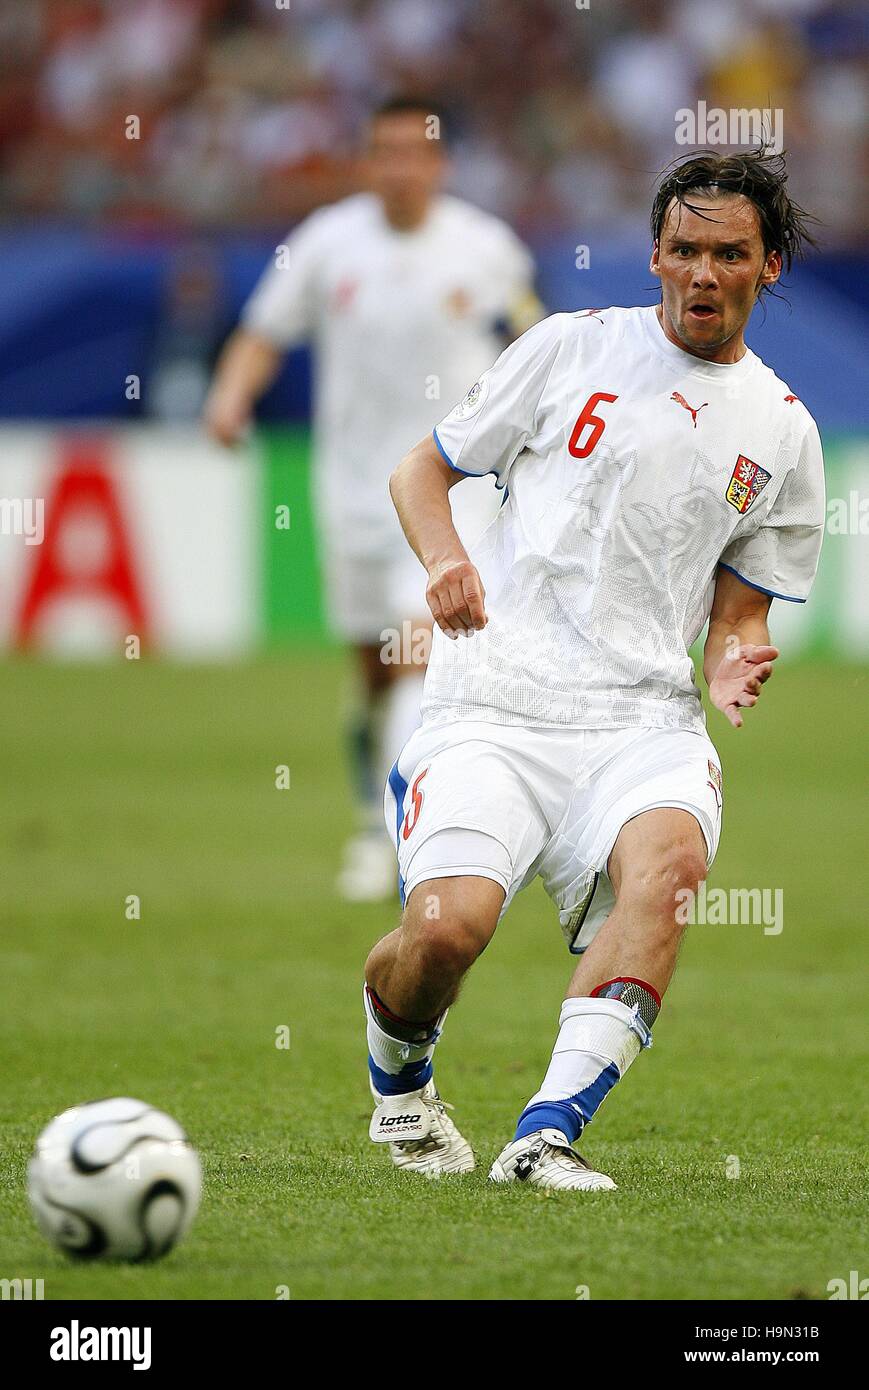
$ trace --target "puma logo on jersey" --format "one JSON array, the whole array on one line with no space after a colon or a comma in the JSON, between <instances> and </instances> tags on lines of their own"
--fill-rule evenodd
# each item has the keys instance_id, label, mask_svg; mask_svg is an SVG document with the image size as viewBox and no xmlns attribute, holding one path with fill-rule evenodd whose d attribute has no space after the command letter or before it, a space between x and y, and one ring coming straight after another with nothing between
<instances>
[{"instance_id":1,"label":"puma logo on jersey","mask_svg":"<svg viewBox=\"0 0 869 1390\"><path fill-rule=\"evenodd\" d=\"M799 397L793 394L789 394L784 397L785 402L790 403L794 403L795 401L799 401Z\"/></svg>"},{"instance_id":2,"label":"puma logo on jersey","mask_svg":"<svg viewBox=\"0 0 869 1390\"><path fill-rule=\"evenodd\" d=\"M704 408L709 402L705 402L696 408L692 408L685 399L679 392L673 392L670 399L689 411L692 417L693 426L696 430L697 424L697 416L700 410Z\"/></svg>"}]
</instances>

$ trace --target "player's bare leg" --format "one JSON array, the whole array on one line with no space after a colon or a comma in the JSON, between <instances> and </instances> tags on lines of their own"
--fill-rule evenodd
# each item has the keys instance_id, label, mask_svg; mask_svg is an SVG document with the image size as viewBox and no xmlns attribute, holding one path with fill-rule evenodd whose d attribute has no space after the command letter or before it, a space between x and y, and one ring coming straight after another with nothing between
<instances>
[{"instance_id":1,"label":"player's bare leg","mask_svg":"<svg viewBox=\"0 0 869 1390\"><path fill-rule=\"evenodd\" d=\"M695 891L706 876L706 844L697 819L689 812L674 808L659 808L641 814L623 826L606 866L616 897L616 905L603 927L582 957L569 986L567 998L591 995L604 981L625 975L647 981L661 999L672 978L685 925L685 914L676 912L682 900L676 896L681 890Z\"/></svg>"},{"instance_id":2,"label":"player's bare leg","mask_svg":"<svg viewBox=\"0 0 869 1390\"><path fill-rule=\"evenodd\" d=\"M365 980L395 1014L408 1019L436 1019L454 1002L464 975L492 939L505 894L499 883L484 877L457 876L421 882L410 894L401 925L374 945L365 966Z\"/></svg>"},{"instance_id":3,"label":"player's bare leg","mask_svg":"<svg viewBox=\"0 0 869 1390\"><path fill-rule=\"evenodd\" d=\"M391 1158L398 1168L431 1176L470 1171L475 1165L472 1151L447 1114L433 1082L433 1054L449 1007L457 997L462 979L494 934L505 893L499 884L482 877L464 876L423 881L409 896L401 926L374 946L365 965L365 1001L372 1091L377 1102L369 1133L374 1142L389 1142Z\"/></svg>"},{"instance_id":4,"label":"player's bare leg","mask_svg":"<svg viewBox=\"0 0 869 1390\"><path fill-rule=\"evenodd\" d=\"M360 688L359 709L349 728L350 750L361 814L361 829L348 843L338 883L339 892L348 901L382 901L394 895L396 882L394 849L383 827L382 788L390 766L419 723L419 706L431 634L431 619L422 619L409 624L410 641L403 644L396 660L387 644L358 645L354 650Z\"/></svg>"},{"instance_id":5,"label":"player's bare leg","mask_svg":"<svg viewBox=\"0 0 869 1390\"><path fill-rule=\"evenodd\" d=\"M616 896L615 908L575 970L560 1014L558 1038L544 1082L521 1114L514 1139L498 1157L490 1175L494 1181L528 1181L535 1185L592 1190L614 1186L611 1180L590 1170L572 1147L607 1095L643 1048L651 1044L651 1028L674 970L686 914L680 910L685 889L693 893L706 876L706 845L697 820L687 812L670 807L645 812L623 826L610 857L608 871Z\"/></svg>"}]
</instances>

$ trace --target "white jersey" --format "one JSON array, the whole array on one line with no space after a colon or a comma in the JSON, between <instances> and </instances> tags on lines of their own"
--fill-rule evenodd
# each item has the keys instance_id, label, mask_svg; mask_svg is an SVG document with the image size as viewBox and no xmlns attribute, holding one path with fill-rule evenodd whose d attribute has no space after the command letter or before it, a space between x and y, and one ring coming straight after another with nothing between
<instances>
[{"instance_id":1,"label":"white jersey","mask_svg":"<svg viewBox=\"0 0 869 1390\"><path fill-rule=\"evenodd\" d=\"M422 226L406 233L391 228L375 195L361 194L315 212L289 236L279 261L267 270L244 310L243 325L282 348L310 339L316 350L314 433L316 497L320 519L346 552L368 554L404 544L387 488L388 475L410 448L428 435L443 412L496 357L504 342L496 328L532 293L533 261L527 250L505 223L454 197L436 198Z\"/></svg>"},{"instance_id":2,"label":"white jersey","mask_svg":"<svg viewBox=\"0 0 869 1390\"><path fill-rule=\"evenodd\" d=\"M437 428L434 436L451 467L470 474L494 473L508 500L471 553L485 586L489 624L483 632L452 642L436 630L423 703L424 720L471 718L506 723L592 727L648 726L703 730L704 720L688 650L709 617L719 563L765 593L801 603L808 595L816 570L824 524L823 462L818 431L810 414L782 381L750 351L733 365L710 364L674 346L664 334L654 308L616 308L550 316L513 344Z\"/></svg>"}]
</instances>

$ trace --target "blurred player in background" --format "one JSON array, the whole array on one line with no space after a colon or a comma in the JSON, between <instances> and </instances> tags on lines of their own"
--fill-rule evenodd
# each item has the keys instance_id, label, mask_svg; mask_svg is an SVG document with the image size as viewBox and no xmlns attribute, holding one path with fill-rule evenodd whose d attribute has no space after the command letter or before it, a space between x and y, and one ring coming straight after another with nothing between
<instances>
[{"instance_id":1,"label":"blurred player in background","mask_svg":"<svg viewBox=\"0 0 869 1390\"><path fill-rule=\"evenodd\" d=\"M758 698L778 656L766 623L772 597L804 603L815 577L825 520L823 464L818 430L806 407L743 341L751 311L808 239L804 213L788 196L784 160L762 149L748 154L693 156L664 173L653 207L651 272L662 282L659 305L555 315L531 328L396 470L390 484L407 536L429 572L428 600L438 625L425 687L424 719L390 774L391 813L407 905L401 927L375 945L365 969L370 1073L377 1103L370 1132L401 1168L433 1174L469 1171L475 1160L435 1091L431 1062L447 1010L515 893L539 875L557 907L570 949L583 954L568 988L549 1070L489 1173L492 1180L559 1189L612 1189L612 1179L592 1169L572 1147L607 1095L646 1045L676 963L680 938L719 841L722 801L720 759L708 737L689 650L709 620L703 663L711 701L737 729ZM510 498L469 559L452 527L447 497L457 474L493 471ZM516 1000L517 1038L522 1036L521 989Z\"/></svg>"},{"instance_id":2,"label":"blurred player in background","mask_svg":"<svg viewBox=\"0 0 869 1390\"><path fill-rule=\"evenodd\" d=\"M256 401L273 382L287 348L309 340L315 347L314 493L330 624L356 651L362 700L349 731L363 825L347 849L338 889L350 900L378 900L395 890L394 850L383 832L381 787L393 759L416 727L431 623L425 604L425 572L405 542L386 485L395 460L440 419L444 401L456 400L509 340L538 320L542 311L533 291L533 258L504 222L440 191L447 167L440 115L424 101L396 99L379 108L371 120L361 174L367 191L316 211L290 235L277 263L263 275L222 355L205 411L207 429L224 445L236 443L248 427ZM468 482L452 494L454 520L464 541L470 544L496 514L499 498L490 479Z\"/></svg>"}]
</instances>

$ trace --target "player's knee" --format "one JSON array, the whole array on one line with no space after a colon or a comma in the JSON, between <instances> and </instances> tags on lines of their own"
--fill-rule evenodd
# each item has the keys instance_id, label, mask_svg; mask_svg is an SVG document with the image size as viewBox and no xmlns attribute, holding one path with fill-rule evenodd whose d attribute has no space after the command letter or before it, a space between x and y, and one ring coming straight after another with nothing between
<instances>
[{"instance_id":1,"label":"player's knee","mask_svg":"<svg viewBox=\"0 0 869 1390\"><path fill-rule=\"evenodd\" d=\"M458 978L468 971L485 946L485 939L473 923L453 914L447 918L439 921L427 921L414 932L413 946L421 971L427 975L440 978Z\"/></svg>"},{"instance_id":2,"label":"player's knee","mask_svg":"<svg viewBox=\"0 0 869 1390\"><path fill-rule=\"evenodd\" d=\"M492 904L469 892L455 891L459 881L447 880L440 884L423 884L411 895L403 927L407 935L407 944L416 958L420 969L429 975L456 978L465 973L481 953L491 937L497 918L494 901L498 895L492 893ZM485 889L493 887L486 882Z\"/></svg>"},{"instance_id":3,"label":"player's knee","mask_svg":"<svg viewBox=\"0 0 869 1390\"><path fill-rule=\"evenodd\" d=\"M687 844L677 844L658 855L654 864L637 874L631 887L631 895L641 904L645 915L666 927L689 920L679 908L697 892L707 875L707 865L705 856L699 847Z\"/></svg>"},{"instance_id":4,"label":"player's knee","mask_svg":"<svg viewBox=\"0 0 869 1390\"><path fill-rule=\"evenodd\" d=\"M708 867L705 852L698 846L682 846L672 854L667 866L674 895L685 892L696 893L707 877Z\"/></svg>"}]
</instances>

